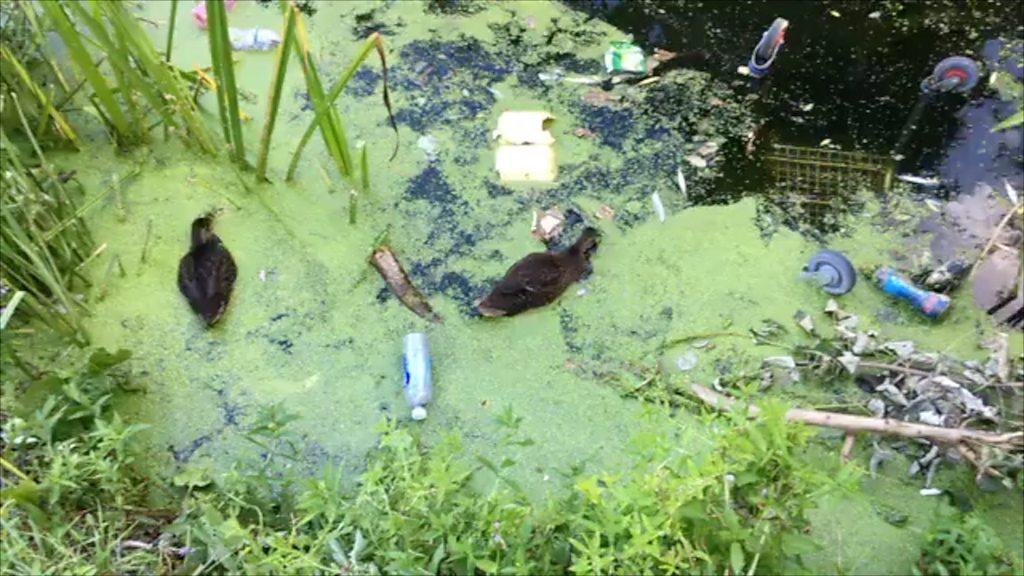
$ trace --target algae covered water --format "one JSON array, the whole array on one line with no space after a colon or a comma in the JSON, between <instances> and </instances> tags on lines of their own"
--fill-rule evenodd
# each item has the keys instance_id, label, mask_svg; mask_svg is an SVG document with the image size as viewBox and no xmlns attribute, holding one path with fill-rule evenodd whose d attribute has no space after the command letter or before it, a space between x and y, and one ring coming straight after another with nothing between
<instances>
[{"instance_id":1,"label":"algae covered water","mask_svg":"<svg viewBox=\"0 0 1024 576\"><path fill-rule=\"evenodd\" d=\"M799 276L808 258L824 246L843 252L863 274L855 289L838 300L877 341L911 341L916 349L984 362L989 354L979 343L1005 331L961 288L942 322L933 322L875 288L865 271L894 262L908 266L927 258L931 240L913 225L927 220L937 197L901 184L886 193L859 185L822 211L780 197L760 155L775 143L887 154L934 58L952 49L980 51L984 35L1004 32L1001 8L979 8L961 34L928 19L953 15L951 6L937 4L934 11L888 3L686 3L661 10L646 3L448 2L310 2L307 23L325 85L337 79L366 35L379 32L387 45L389 87L398 130L398 152L381 97L384 76L378 63L363 64L336 104L349 138L366 142L371 187L356 198L334 173L331 156L317 135L301 159L295 182L283 179L295 146L315 112L301 74L286 76L265 184L221 158L204 158L172 140L115 153L97 119L80 110L86 144L82 152L51 155L98 199L89 216L95 238L125 271L104 283L103 257L85 270L95 283L87 329L95 346L131 349L130 369L144 385L115 401L126 420L144 422L142 467L166 479L200 468L227 475L241 458L279 459L280 447L255 444L250 435L278 410L300 440L285 466L302 478L337 467L344 483L354 484L382 435L381 422L395 421L432 445L452 432L461 438L463 459L510 463L475 475L478 488L506 476L535 502L571 490L574 473L614 474L631 466L637 434L670 433L674 451L698 462L714 437L685 396L689 385L761 380L763 360L837 336L826 310L830 296ZM921 478L906 478L903 453L862 481L860 492L824 498L811 513L813 538L821 546L805 557L814 572L900 572L918 552L920 539L946 500L921 496ZM590 272L553 304L512 318L480 318L474 305L520 256L547 248L530 233L535 213L555 207L566 215L565 230L550 248L566 247L589 224L602 233ZM178 261L188 248L190 221L211 209L218 212L216 230L238 265L230 307L211 329L192 314L174 282ZM503 111L548 111L558 174L551 184L504 183L498 179L491 133ZM929 482L963 495L1016 556L1024 555L1020 487L985 494L975 488L968 466L947 465ZM235 52L244 141L258 142L274 71L274 52ZM686 65L664 67L655 80L608 85L603 56L610 42L629 34L649 53L656 47L679 52ZM434 391L427 420L413 422L402 394L402 341L416 331L429 337ZM864 405L853 377L835 375L763 388L799 406ZM443 323L432 323L406 310L367 261L380 243L388 244ZM764 26L783 11L793 24L777 68L760 86L737 73ZM944 102L904 162L932 170L942 156L964 100ZM211 66L207 33L179 8L171 63L187 72ZM232 27L278 29L282 16L270 3L238 2L229 15ZM169 5L152 1L136 8L156 46L166 43ZM820 432L806 457L825 466L836 459L843 436ZM1011 153L992 173L1020 191L1023 178ZM862 438L852 458L864 469L872 462L871 442ZM216 95L208 90L198 98L205 117L216 123ZM511 413L527 441L509 444L505 425ZM1020 333L1010 332L1008 357L1019 360L1024 346ZM805 332L793 317L809 317L817 328ZM663 221L651 201L660 197Z\"/></svg>"}]
</instances>

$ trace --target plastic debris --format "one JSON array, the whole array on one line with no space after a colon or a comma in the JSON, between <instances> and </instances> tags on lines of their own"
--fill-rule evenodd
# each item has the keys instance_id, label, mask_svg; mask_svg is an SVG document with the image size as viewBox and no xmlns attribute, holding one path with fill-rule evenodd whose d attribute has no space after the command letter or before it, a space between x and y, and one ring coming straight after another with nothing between
<instances>
[{"instance_id":1,"label":"plastic debris","mask_svg":"<svg viewBox=\"0 0 1024 576\"><path fill-rule=\"evenodd\" d=\"M934 488L925 488L920 490L920 495L925 496L937 496L942 494L943 490L938 489Z\"/></svg>"},{"instance_id":2,"label":"plastic debris","mask_svg":"<svg viewBox=\"0 0 1024 576\"><path fill-rule=\"evenodd\" d=\"M554 143L555 139L546 128L545 124L555 118L549 112L539 111L506 111L499 117L497 128L492 132L492 137L500 140L501 144L521 145L525 144L548 145Z\"/></svg>"},{"instance_id":3,"label":"plastic debris","mask_svg":"<svg viewBox=\"0 0 1024 576\"><path fill-rule=\"evenodd\" d=\"M697 150L697 154L704 158L709 158L717 153L720 145L714 141L708 141L701 145Z\"/></svg>"},{"instance_id":4,"label":"plastic debris","mask_svg":"<svg viewBox=\"0 0 1024 576\"><path fill-rule=\"evenodd\" d=\"M208 24L207 19L206 3L203 1L198 4L192 9L191 14L196 25L203 29L206 29ZM233 7L236 1L237 0L226 0L224 2L226 10L230 11Z\"/></svg>"},{"instance_id":5,"label":"plastic debris","mask_svg":"<svg viewBox=\"0 0 1024 576\"><path fill-rule=\"evenodd\" d=\"M604 55L604 61L606 69L609 74L617 72L636 73L647 73L647 67L646 59L642 49L628 41L612 41L609 48Z\"/></svg>"},{"instance_id":6,"label":"plastic debris","mask_svg":"<svg viewBox=\"0 0 1024 576\"><path fill-rule=\"evenodd\" d=\"M938 187L942 185L942 181L937 178L920 176L907 174L899 174L895 176L899 180L909 183L926 187L933 188Z\"/></svg>"},{"instance_id":7,"label":"plastic debris","mask_svg":"<svg viewBox=\"0 0 1024 576\"><path fill-rule=\"evenodd\" d=\"M859 357L850 353L851 352L845 351L838 359L841 365L851 374L855 373L860 361Z\"/></svg>"},{"instance_id":8,"label":"plastic debris","mask_svg":"<svg viewBox=\"0 0 1024 576\"><path fill-rule=\"evenodd\" d=\"M834 295L843 295L852 290L856 283L857 275L852 263L840 252L825 249L818 252L809 259L801 274L802 278L817 281L825 292Z\"/></svg>"},{"instance_id":9,"label":"plastic debris","mask_svg":"<svg viewBox=\"0 0 1024 576\"><path fill-rule=\"evenodd\" d=\"M546 242L560 235L564 227L566 216L555 206L543 212L534 211L533 221L531 233L534 237Z\"/></svg>"},{"instance_id":10,"label":"plastic debris","mask_svg":"<svg viewBox=\"0 0 1024 576\"><path fill-rule=\"evenodd\" d=\"M417 147L421 149L425 154L428 161L433 162L437 160L438 143L439 143L438 139L432 135L423 135L418 138L417 143Z\"/></svg>"},{"instance_id":11,"label":"plastic debris","mask_svg":"<svg viewBox=\"0 0 1024 576\"><path fill-rule=\"evenodd\" d=\"M542 111L508 111L499 116L497 129L493 131L492 136L502 142L496 153L496 167L502 181L532 181L549 182L554 180L557 173L554 152L550 145L554 142L554 138L544 125L555 118L550 113Z\"/></svg>"},{"instance_id":12,"label":"plastic debris","mask_svg":"<svg viewBox=\"0 0 1024 576\"><path fill-rule=\"evenodd\" d=\"M403 341L403 367L404 377L403 390L407 401L411 408L411 417L415 420L422 420L426 418L427 412L425 407L432 399L432 364L426 335L422 333L411 333L406 335Z\"/></svg>"},{"instance_id":13,"label":"plastic debris","mask_svg":"<svg viewBox=\"0 0 1024 576\"><path fill-rule=\"evenodd\" d=\"M683 158L694 167L700 168L704 168L708 166L707 160L700 156L696 155L690 155Z\"/></svg>"},{"instance_id":14,"label":"plastic debris","mask_svg":"<svg viewBox=\"0 0 1024 576\"><path fill-rule=\"evenodd\" d=\"M677 168L677 184L684 199L687 199L687 186L684 174L681 168Z\"/></svg>"},{"instance_id":15,"label":"plastic debris","mask_svg":"<svg viewBox=\"0 0 1024 576\"><path fill-rule=\"evenodd\" d=\"M408 276L392 251L389 246L379 246L373 252L370 259L371 264L377 269L391 291L407 308L426 320L437 323L443 323L442 318L434 312L427 301L411 283Z\"/></svg>"},{"instance_id":16,"label":"plastic debris","mask_svg":"<svg viewBox=\"0 0 1024 576\"><path fill-rule=\"evenodd\" d=\"M658 191L651 194L651 198L655 211L660 222L664 222L666 218L666 212Z\"/></svg>"},{"instance_id":17,"label":"plastic debris","mask_svg":"<svg viewBox=\"0 0 1024 576\"><path fill-rule=\"evenodd\" d=\"M595 212L595 217L602 220L607 219L614 219L615 212L612 208L607 205L601 205Z\"/></svg>"},{"instance_id":18,"label":"plastic debris","mask_svg":"<svg viewBox=\"0 0 1024 576\"><path fill-rule=\"evenodd\" d=\"M950 305L950 297L934 292L927 291L917 287L906 278L900 275L890 268L882 267L876 272L875 279L883 291L906 301L911 304L914 308L929 318L937 318L943 315Z\"/></svg>"},{"instance_id":19,"label":"plastic debris","mask_svg":"<svg viewBox=\"0 0 1024 576\"><path fill-rule=\"evenodd\" d=\"M813 321L810 315L803 311L798 311L795 316L798 325L808 334L813 335L814 333L814 326Z\"/></svg>"},{"instance_id":20,"label":"plastic debris","mask_svg":"<svg viewBox=\"0 0 1024 576\"><path fill-rule=\"evenodd\" d=\"M746 68L746 73L756 78L760 78L768 73L784 41L785 34L790 23L784 18L776 18L763 34L752 52Z\"/></svg>"},{"instance_id":21,"label":"plastic debris","mask_svg":"<svg viewBox=\"0 0 1024 576\"><path fill-rule=\"evenodd\" d=\"M554 151L549 145L529 145L515 146L507 145L498 147L496 154L496 168L499 173L501 180L506 182L519 181L550 182L556 179L557 173Z\"/></svg>"},{"instance_id":22,"label":"plastic debris","mask_svg":"<svg viewBox=\"0 0 1024 576\"><path fill-rule=\"evenodd\" d=\"M693 369L698 364L698 357L696 352L692 350L688 350L676 358L676 366L681 371L688 371Z\"/></svg>"},{"instance_id":23,"label":"plastic debris","mask_svg":"<svg viewBox=\"0 0 1024 576\"><path fill-rule=\"evenodd\" d=\"M867 17L871 19L880 19L883 12L879 11L875 11L868 14Z\"/></svg>"},{"instance_id":24,"label":"plastic debris","mask_svg":"<svg viewBox=\"0 0 1024 576\"><path fill-rule=\"evenodd\" d=\"M272 50L282 42L281 38L277 32L269 29L256 27L256 28L245 29L229 28L229 36L232 49L238 51L265 51Z\"/></svg>"}]
</instances>

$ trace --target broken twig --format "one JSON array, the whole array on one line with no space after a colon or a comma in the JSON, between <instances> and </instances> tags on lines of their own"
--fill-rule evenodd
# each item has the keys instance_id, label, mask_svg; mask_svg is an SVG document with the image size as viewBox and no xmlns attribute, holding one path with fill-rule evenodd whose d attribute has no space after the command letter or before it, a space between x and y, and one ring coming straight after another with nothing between
<instances>
[{"instance_id":1,"label":"broken twig","mask_svg":"<svg viewBox=\"0 0 1024 576\"><path fill-rule=\"evenodd\" d=\"M922 438L955 445L966 442L1008 448L1024 446L1024 432L1000 433L964 428L947 428L907 422L886 418L865 417L839 413L796 408L786 411L786 419L795 422L841 429L850 432L870 432L914 438ZM737 401L703 386L694 384L690 388L700 400L718 410L727 412L736 409ZM755 417L761 412L756 406L748 405L746 410L749 417Z\"/></svg>"}]
</instances>

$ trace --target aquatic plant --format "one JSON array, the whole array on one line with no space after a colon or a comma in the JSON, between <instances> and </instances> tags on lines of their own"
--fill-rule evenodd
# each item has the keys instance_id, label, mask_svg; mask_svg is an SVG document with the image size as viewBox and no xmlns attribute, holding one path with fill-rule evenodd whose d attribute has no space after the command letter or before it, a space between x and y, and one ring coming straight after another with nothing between
<instances>
[{"instance_id":1,"label":"aquatic plant","mask_svg":"<svg viewBox=\"0 0 1024 576\"><path fill-rule=\"evenodd\" d=\"M73 293L73 282L77 279L84 287L90 284L80 270L93 256L93 240L80 211L76 197L65 184L66 177L57 174L34 137L15 93L0 94L0 101L14 109L36 157L28 161L9 138L6 129L0 129L0 177L3 181L0 200L0 281L6 286L30 295L24 302L26 309L55 329L81 337L86 337L80 318L87 310L80 298Z\"/></svg>"},{"instance_id":2,"label":"aquatic plant","mask_svg":"<svg viewBox=\"0 0 1024 576\"><path fill-rule=\"evenodd\" d=\"M187 145L195 144L206 153L215 154L215 149L206 127L191 96L185 77L161 58L135 17L129 13L124 2L20 2L20 9L30 11L39 8L64 44L72 62L92 90L92 111L102 119L113 139L121 146L130 146L148 141L150 129L161 123L179 135ZM93 52L86 47L86 41L102 54L100 63L94 60ZM151 114L156 114L158 120L153 124Z\"/></svg>"},{"instance_id":3,"label":"aquatic plant","mask_svg":"<svg viewBox=\"0 0 1024 576\"><path fill-rule=\"evenodd\" d=\"M1024 567L1019 560L1015 561L1007 552L994 530L974 515L942 510L932 526L928 531L918 559L911 569L915 575L943 575L987 574L1000 575L1019 574Z\"/></svg>"},{"instance_id":4,"label":"aquatic plant","mask_svg":"<svg viewBox=\"0 0 1024 576\"><path fill-rule=\"evenodd\" d=\"M208 33L210 51L214 74L217 85L215 91L217 98L219 115L225 140L230 147L233 160L241 165L246 165L244 147L241 127L241 118L238 103L238 93L234 75L234 64L232 58L232 48L229 35L226 9L222 0L209 0L206 4L208 16Z\"/></svg>"},{"instance_id":5,"label":"aquatic plant","mask_svg":"<svg viewBox=\"0 0 1024 576\"><path fill-rule=\"evenodd\" d=\"M666 572L754 574L775 569L815 547L802 532L807 523L804 513L821 493L836 485L826 473L801 459L809 432L784 422L782 406L765 406L765 417L754 422L741 417L708 416L708 430L714 430L707 450L685 455L662 433L637 436L635 465L621 475L568 473L573 481L565 493L534 504L511 475L515 460L468 459L454 435L427 449L414 433L393 422L384 423L380 440L356 486L342 485L337 469L303 484L291 468L304 442L286 426L294 417L277 406L265 406L245 434L265 456L239 462L224 474L213 475L209 467L194 464L182 469L169 485L137 476L132 468L135 427L110 412L110 396L127 381L111 370L128 356L98 351L76 370L52 375L54 392L39 411L6 422L3 448L5 489L1 511L5 535L0 570L21 571L97 567L109 571L292 573L521 573ZM498 413L504 447L532 444L519 427L520 419L509 408ZM175 502L176 512L149 509L145 502ZM77 520L79 506L92 510ZM847 470L840 485L853 478Z\"/></svg>"}]
</instances>

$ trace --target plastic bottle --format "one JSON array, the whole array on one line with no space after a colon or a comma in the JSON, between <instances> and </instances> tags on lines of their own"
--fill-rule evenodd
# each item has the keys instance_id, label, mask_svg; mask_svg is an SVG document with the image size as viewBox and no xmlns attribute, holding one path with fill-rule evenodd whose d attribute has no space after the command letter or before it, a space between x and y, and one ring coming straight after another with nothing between
<instances>
[{"instance_id":1,"label":"plastic bottle","mask_svg":"<svg viewBox=\"0 0 1024 576\"><path fill-rule=\"evenodd\" d=\"M883 267L876 272L876 280L884 292L902 299L908 302L925 315L931 318L938 318L948 309L950 302L949 297L938 293L928 291L917 287L906 278L900 275L891 268Z\"/></svg>"},{"instance_id":2,"label":"plastic bottle","mask_svg":"<svg viewBox=\"0 0 1024 576\"><path fill-rule=\"evenodd\" d=\"M411 417L415 420L422 420L426 418L427 412L425 406L432 400L432 382L431 371L432 365L426 335L422 333L411 333L406 335L403 341L403 358L404 380L403 388L406 399L411 408Z\"/></svg>"},{"instance_id":3,"label":"plastic bottle","mask_svg":"<svg viewBox=\"0 0 1024 576\"><path fill-rule=\"evenodd\" d=\"M246 29L229 28L229 36L232 49L238 51L263 51L272 50L281 43L281 38L275 31L268 29L258 27Z\"/></svg>"}]
</instances>

